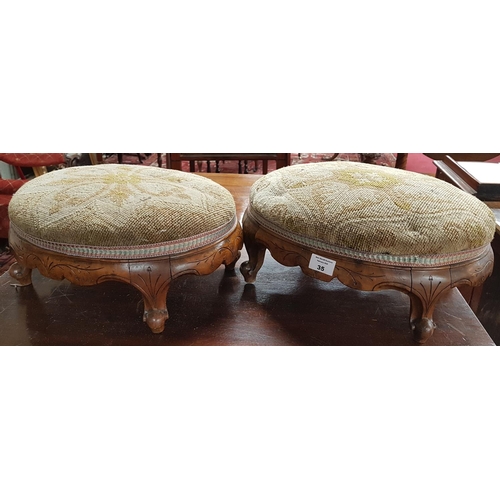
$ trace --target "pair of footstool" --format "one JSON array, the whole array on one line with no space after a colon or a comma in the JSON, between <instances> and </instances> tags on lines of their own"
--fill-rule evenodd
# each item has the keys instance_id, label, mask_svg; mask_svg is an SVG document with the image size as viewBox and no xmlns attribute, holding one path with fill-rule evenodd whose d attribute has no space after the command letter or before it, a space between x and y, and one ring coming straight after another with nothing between
<instances>
[{"instance_id":1,"label":"pair of footstool","mask_svg":"<svg viewBox=\"0 0 500 500\"><path fill-rule=\"evenodd\" d=\"M79 167L52 172L29 182L13 197L9 210L11 222L10 245L18 261L9 272L23 284L31 284L31 270L36 268L47 277L67 280L77 285L92 285L108 280L128 282L142 293L145 305L144 320L155 334L162 332L167 318L166 299L171 280L185 274L207 275L223 264L231 271L239 258L244 239L249 259L240 266L246 282L254 282L268 249L276 260L285 266L300 266L305 274L324 281L336 278L349 287L361 290L397 289L410 296L410 324L417 342L424 343L436 328L431 317L436 304L447 291L462 284L478 286L492 273L493 255L490 243L495 233L495 219L490 209L479 200L442 181L411 172L352 162L328 162L282 168L261 178L253 185L241 228L231 194L217 183L194 174L141 166L110 165Z\"/></svg>"}]
</instances>

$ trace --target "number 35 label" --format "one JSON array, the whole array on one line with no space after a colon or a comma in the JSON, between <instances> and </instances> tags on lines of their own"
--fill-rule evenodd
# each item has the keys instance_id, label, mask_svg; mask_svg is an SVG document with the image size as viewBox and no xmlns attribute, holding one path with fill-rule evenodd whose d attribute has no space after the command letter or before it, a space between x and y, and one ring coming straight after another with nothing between
<instances>
[{"instance_id":1,"label":"number 35 label","mask_svg":"<svg viewBox=\"0 0 500 500\"><path fill-rule=\"evenodd\" d=\"M309 266L310 269L332 276L336 265L336 261L328 259L324 257L314 254L312 254L310 259Z\"/></svg>"}]
</instances>

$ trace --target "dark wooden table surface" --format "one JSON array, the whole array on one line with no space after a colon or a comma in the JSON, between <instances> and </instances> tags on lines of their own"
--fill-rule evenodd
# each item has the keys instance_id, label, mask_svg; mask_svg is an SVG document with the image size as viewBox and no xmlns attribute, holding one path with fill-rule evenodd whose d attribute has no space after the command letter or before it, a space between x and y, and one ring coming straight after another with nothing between
<instances>
[{"instance_id":1,"label":"dark wooden table surface","mask_svg":"<svg viewBox=\"0 0 500 500\"><path fill-rule=\"evenodd\" d=\"M255 285L246 285L238 272L233 275L225 275L223 267L207 277L185 276L173 282L168 297L169 318L163 335L153 334L141 320L140 294L131 287L121 283L108 282L92 287L79 287L64 281L60 282L46 279L34 271L32 287L16 288L8 273L0 277L0 345L414 345L408 323L409 298L396 291L360 292L346 287L337 281L324 283L305 276L298 268L287 268L276 263L268 254ZM495 345L458 291L454 289L437 307L434 317L438 327L427 345ZM259 176L231 174L204 174L226 186L234 195L240 217L246 205L250 186ZM241 262L247 255L243 252Z\"/></svg>"}]
</instances>

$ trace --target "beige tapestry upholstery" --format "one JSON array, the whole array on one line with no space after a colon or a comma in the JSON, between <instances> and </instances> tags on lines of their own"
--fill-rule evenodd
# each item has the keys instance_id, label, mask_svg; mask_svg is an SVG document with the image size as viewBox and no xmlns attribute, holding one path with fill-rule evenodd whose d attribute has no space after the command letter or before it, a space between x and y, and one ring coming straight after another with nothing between
<instances>
[{"instance_id":1,"label":"beige tapestry upholstery","mask_svg":"<svg viewBox=\"0 0 500 500\"><path fill-rule=\"evenodd\" d=\"M443 181L421 174L379 166L350 162L325 162L287 167L268 174L254 184L250 197L250 214L263 226L295 241L301 242L310 247L342 253L367 260L384 261L402 264L407 263L436 264L436 259L422 257L446 254L446 263L464 259L456 253L470 252L490 243L495 233L495 219L492 212L483 202Z\"/></svg>"},{"instance_id":2,"label":"beige tapestry upholstery","mask_svg":"<svg viewBox=\"0 0 500 500\"><path fill-rule=\"evenodd\" d=\"M152 167L125 165L100 165L84 167L77 167L54 171L28 182L13 197L9 207L9 215L13 229L22 237L39 246L73 255L116 258L129 257L141 258L189 250L219 239L233 230L237 222L234 200L228 190L208 179L189 173Z\"/></svg>"}]
</instances>

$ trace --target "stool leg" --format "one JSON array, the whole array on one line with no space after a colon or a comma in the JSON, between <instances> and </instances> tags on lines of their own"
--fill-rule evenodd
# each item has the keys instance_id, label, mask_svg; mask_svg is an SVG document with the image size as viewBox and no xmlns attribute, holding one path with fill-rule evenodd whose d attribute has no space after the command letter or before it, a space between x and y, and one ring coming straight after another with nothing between
<instances>
[{"instance_id":1,"label":"stool leg","mask_svg":"<svg viewBox=\"0 0 500 500\"><path fill-rule=\"evenodd\" d=\"M241 264L240 269L246 283L254 283L258 272L262 266L264 261L266 248L264 245L256 241L255 236L258 228L249 218L246 212L243 219L243 238L246 249L249 256L249 260Z\"/></svg>"},{"instance_id":2,"label":"stool leg","mask_svg":"<svg viewBox=\"0 0 500 500\"><path fill-rule=\"evenodd\" d=\"M10 266L9 271L10 276L18 281L20 286L27 286L32 284L32 269L23 266L17 262L15 262Z\"/></svg>"},{"instance_id":3,"label":"stool leg","mask_svg":"<svg viewBox=\"0 0 500 500\"><path fill-rule=\"evenodd\" d=\"M450 268L442 267L444 268L424 269L411 269L411 289L406 292L410 298L410 325L414 334L414 340L419 343L425 343L432 335L436 326L433 320L433 313L436 305L443 296L449 291L452 286Z\"/></svg>"},{"instance_id":4,"label":"stool leg","mask_svg":"<svg viewBox=\"0 0 500 500\"><path fill-rule=\"evenodd\" d=\"M225 272L229 274L235 273L234 272L235 266L241 255L241 253L239 250L236 254L236 258L230 263L225 265Z\"/></svg>"},{"instance_id":5,"label":"stool leg","mask_svg":"<svg viewBox=\"0 0 500 500\"><path fill-rule=\"evenodd\" d=\"M166 304L166 299L168 291L167 289L163 293L155 296L153 302L143 294L144 304L144 308L143 321L145 321L153 333L161 333L164 331L165 323L169 316Z\"/></svg>"},{"instance_id":6,"label":"stool leg","mask_svg":"<svg viewBox=\"0 0 500 500\"><path fill-rule=\"evenodd\" d=\"M408 153L397 153L396 159L395 168L406 170L408 157Z\"/></svg>"},{"instance_id":7,"label":"stool leg","mask_svg":"<svg viewBox=\"0 0 500 500\"><path fill-rule=\"evenodd\" d=\"M415 342L423 344L431 337L436 326L432 318L432 314L434 309L434 305L430 306L422 301L421 298L414 294L409 294L410 300L410 325L413 331Z\"/></svg>"},{"instance_id":8,"label":"stool leg","mask_svg":"<svg viewBox=\"0 0 500 500\"><path fill-rule=\"evenodd\" d=\"M153 333L162 333L165 326L165 322L169 317L166 302L171 280L170 273L170 269L163 264L139 264L130 264L130 284L141 292L144 302L144 308L143 321L146 322Z\"/></svg>"}]
</instances>

